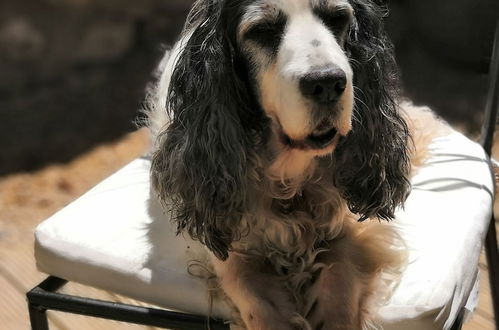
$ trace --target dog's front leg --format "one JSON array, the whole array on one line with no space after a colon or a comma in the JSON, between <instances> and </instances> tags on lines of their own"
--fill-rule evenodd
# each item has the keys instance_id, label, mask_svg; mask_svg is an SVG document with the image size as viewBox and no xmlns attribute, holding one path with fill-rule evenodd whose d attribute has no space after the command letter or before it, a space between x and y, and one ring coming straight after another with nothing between
<instances>
[{"instance_id":1,"label":"dog's front leg","mask_svg":"<svg viewBox=\"0 0 499 330\"><path fill-rule=\"evenodd\" d=\"M307 294L308 307L305 315L313 330L358 330L362 329L363 319L362 303L365 287L359 277L358 273L350 263L334 263L322 269L316 281Z\"/></svg>"},{"instance_id":2,"label":"dog's front leg","mask_svg":"<svg viewBox=\"0 0 499 330\"><path fill-rule=\"evenodd\" d=\"M266 329L271 330L278 330L296 329L293 320L295 316L295 307L292 301L290 294L285 288L283 282L265 261L263 258L258 258L241 254L234 252L230 252L227 260L221 261L212 255L212 263L220 282L222 288L227 296L237 308L245 327L250 330L260 330Z\"/></svg>"},{"instance_id":3,"label":"dog's front leg","mask_svg":"<svg viewBox=\"0 0 499 330\"><path fill-rule=\"evenodd\" d=\"M346 226L343 233L340 237L329 242L324 252L319 254L317 262L323 266L306 295L307 307L305 314L313 329L320 330L356 330L363 329L369 322L374 322L377 307L383 304L390 295L405 264L405 254L402 245L391 226L374 222L369 224L360 225L356 224Z\"/></svg>"}]
</instances>

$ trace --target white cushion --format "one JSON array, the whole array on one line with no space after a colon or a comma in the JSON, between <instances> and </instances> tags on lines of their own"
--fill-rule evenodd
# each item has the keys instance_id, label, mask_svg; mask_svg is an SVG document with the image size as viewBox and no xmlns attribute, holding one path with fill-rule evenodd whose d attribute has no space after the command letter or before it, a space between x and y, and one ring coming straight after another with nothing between
<instances>
[{"instance_id":1,"label":"white cushion","mask_svg":"<svg viewBox=\"0 0 499 330\"><path fill-rule=\"evenodd\" d=\"M398 211L395 226L409 246L409 264L403 276L402 280L389 305L381 309L380 316L385 322L384 330L441 329L449 329L461 308L467 304L467 311L473 311L478 298L478 262L481 249L492 213L494 186L488 158L480 146L470 141L460 134L454 134L434 140L430 148L432 155L425 165L412 180L413 187L404 209Z\"/></svg>"},{"instance_id":2,"label":"white cushion","mask_svg":"<svg viewBox=\"0 0 499 330\"><path fill-rule=\"evenodd\" d=\"M208 296L203 281L188 274L187 261L195 258L203 246L187 238L175 235L174 226L167 220L157 202L150 200L149 171L150 162L145 159L137 159L101 183L74 202L38 226L36 231L35 252L38 269L49 274L85 284L109 290L170 309L206 315L209 309ZM448 329L463 306L472 311L476 303L479 255L491 212L493 197L493 183L488 160L481 147L456 132L448 136L434 140L431 146L432 154L426 165L413 179L413 189L403 210L399 210L394 225L408 243L410 263L390 303L380 310L379 317L385 329ZM222 303L215 302L212 315L224 318L229 318L228 308Z\"/></svg>"}]
</instances>

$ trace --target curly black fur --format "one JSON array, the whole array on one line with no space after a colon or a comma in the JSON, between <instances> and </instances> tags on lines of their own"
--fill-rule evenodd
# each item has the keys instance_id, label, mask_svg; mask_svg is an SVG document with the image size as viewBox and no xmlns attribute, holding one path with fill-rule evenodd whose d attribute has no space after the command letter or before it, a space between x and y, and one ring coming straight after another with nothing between
<instances>
[{"instance_id":1,"label":"curly black fur","mask_svg":"<svg viewBox=\"0 0 499 330\"><path fill-rule=\"evenodd\" d=\"M391 44L384 33L381 18L383 14L382 8L365 0L349 0L354 9L355 17L345 48L350 54L351 63L354 73L355 102L353 127L351 132L335 151L335 160L333 178L335 185L341 190L352 212L360 214L362 219L369 217L378 217L382 219L393 219L395 208L405 201L410 188L408 177L410 169L408 151L409 134L407 124L399 114L395 100L398 90L398 75Z\"/></svg>"},{"instance_id":2,"label":"curly black fur","mask_svg":"<svg viewBox=\"0 0 499 330\"><path fill-rule=\"evenodd\" d=\"M163 201L168 200L178 224L178 232L186 230L190 236L201 241L220 259L226 259L231 242L238 238L237 230L242 216L247 210L248 169L253 154L258 146L267 121L253 102L241 60L237 56L235 33L238 19L237 6L232 5L230 1L211 0L198 2L192 10L186 27L192 34L179 58L172 76L167 104L172 122L160 138L161 146L153 157L152 168L153 185Z\"/></svg>"}]
</instances>

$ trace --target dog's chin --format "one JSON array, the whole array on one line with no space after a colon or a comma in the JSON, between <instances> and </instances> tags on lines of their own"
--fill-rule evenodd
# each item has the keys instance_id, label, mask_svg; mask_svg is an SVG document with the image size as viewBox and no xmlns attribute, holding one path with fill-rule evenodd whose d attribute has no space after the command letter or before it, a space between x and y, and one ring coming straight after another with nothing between
<instances>
[{"instance_id":1,"label":"dog's chin","mask_svg":"<svg viewBox=\"0 0 499 330\"><path fill-rule=\"evenodd\" d=\"M334 153L335 149L341 141L351 130L351 111L346 111L344 106L341 112L333 117L326 117L310 127L310 123L304 123L303 127L297 125L291 129L287 129L286 125L282 125L281 118L272 112L268 113L270 119L272 123L272 138L269 145L273 160L269 170L271 177L282 180L287 179L300 178L304 175L309 172L314 163L315 158L325 157Z\"/></svg>"},{"instance_id":2,"label":"dog's chin","mask_svg":"<svg viewBox=\"0 0 499 330\"><path fill-rule=\"evenodd\" d=\"M326 156L333 153L343 136L338 133L334 136L334 137L327 145L322 148L318 149L310 149L310 153L315 155L316 156Z\"/></svg>"},{"instance_id":3,"label":"dog's chin","mask_svg":"<svg viewBox=\"0 0 499 330\"><path fill-rule=\"evenodd\" d=\"M281 142L284 148L288 150L301 151L309 154L324 155L332 152L340 140L341 136L336 127L332 126L330 128L320 131L315 131L300 139L294 139L290 137L283 131L279 133Z\"/></svg>"},{"instance_id":4,"label":"dog's chin","mask_svg":"<svg viewBox=\"0 0 499 330\"><path fill-rule=\"evenodd\" d=\"M350 125L337 125L328 120L324 120L311 132L307 134L303 134L300 138L294 138L287 134L285 130L280 124L275 127L275 133L282 149L288 151L303 152L310 156L323 156L332 153L340 141L350 130Z\"/></svg>"},{"instance_id":5,"label":"dog's chin","mask_svg":"<svg viewBox=\"0 0 499 330\"><path fill-rule=\"evenodd\" d=\"M352 111L347 110L351 107L345 106L343 101L339 106L334 106L333 109L317 108L317 105L309 106L307 112L319 114L322 112L322 119L318 120L312 120L312 118L301 123L285 120L274 112L268 113L272 123L274 135L281 150L288 151L292 150L296 152L301 151L309 155L323 156L332 153L342 138L348 134L351 129L351 117Z\"/></svg>"},{"instance_id":6,"label":"dog's chin","mask_svg":"<svg viewBox=\"0 0 499 330\"><path fill-rule=\"evenodd\" d=\"M338 132L335 127L319 136L314 136L310 142L305 139L297 140L290 139L284 132L278 133L274 150L274 158L269 169L269 173L271 177L277 180L296 179L300 179L308 174L314 163L314 159L318 157L323 157L332 154L340 141L342 136Z\"/></svg>"}]
</instances>

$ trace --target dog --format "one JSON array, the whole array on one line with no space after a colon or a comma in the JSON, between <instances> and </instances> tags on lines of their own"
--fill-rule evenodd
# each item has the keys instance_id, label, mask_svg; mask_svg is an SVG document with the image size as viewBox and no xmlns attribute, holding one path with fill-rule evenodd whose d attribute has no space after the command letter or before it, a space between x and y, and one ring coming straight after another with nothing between
<instances>
[{"instance_id":1,"label":"dog","mask_svg":"<svg viewBox=\"0 0 499 330\"><path fill-rule=\"evenodd\" d=\"M154 193L178 228L178 233L185 233L204 244L221 289L234 308L234 325L248 329L365 329L376 323L376 309L386 302L397 283L405 261L404 244L386 220L393 219L396 208L402 206L410 190L410 177L425 160L428 143L436 136L447 134L450 128L427 108L417 107L400 98L397 70L392 47L383 30L384 7L370 0L197 0L193 6L180 39L160 64L158 80L150 90L148 105L148 124L155 141L152 157L151 178Z\"/></svg>"}]
</instances>

